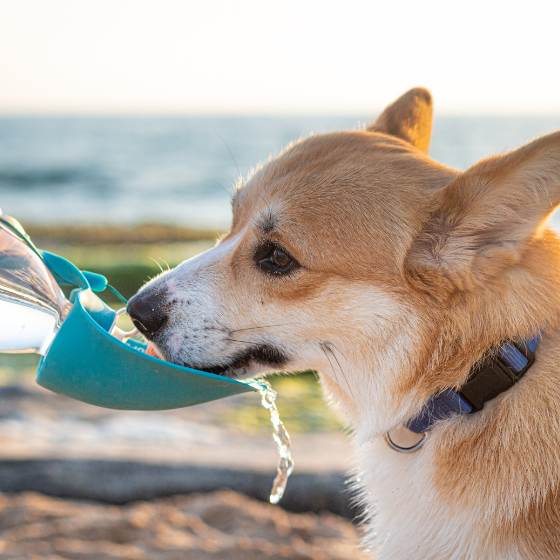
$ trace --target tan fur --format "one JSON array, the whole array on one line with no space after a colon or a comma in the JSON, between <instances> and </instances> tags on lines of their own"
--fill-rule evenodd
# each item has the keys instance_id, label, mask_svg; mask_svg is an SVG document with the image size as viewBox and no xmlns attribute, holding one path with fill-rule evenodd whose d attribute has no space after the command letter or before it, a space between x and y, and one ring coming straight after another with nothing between
<instances>
[{"instance_id":1,"label":"tan fur","mask_svg":"<svg viewBox=\"0 0 560 560\"><path fill-rule=\"evenodd\" d=\"M233 227L222 243L233 247L203 271L228 297L220 309L228 328L283 320L287 326L260 327L259 335L286 345L294 355L299 342L308 343L295 365L318 368L326 390L339 404L364 444L382 437L382 431L410 417L435 392L464 383L474 362L506 339L521 340L541 331L544 337L534 366L516 386L494 400L477 414L445 421L432 429L429 446L419 452L434 471L430 485L440 507L473 520L472 538L481 541L468 552L455 551L453 558L503 558L560 559L560 242L544 222L560 202L560 133L545 136L516 151L481 162L463 173L434 162L426 154L430 139L432 106L428 91L415 88L387 108L368 130L327 134L300 141L254 172L233 197ZM255 247L264 240L273 240L289 251L302 266L290 276L274 278L263 274L254 264ZM334 340L341 350L340 363L312 361L310 350ZM199 272L193 264L190 286ZM432 519L426 516L427 534Z\"/></svg>"}]
</instances>

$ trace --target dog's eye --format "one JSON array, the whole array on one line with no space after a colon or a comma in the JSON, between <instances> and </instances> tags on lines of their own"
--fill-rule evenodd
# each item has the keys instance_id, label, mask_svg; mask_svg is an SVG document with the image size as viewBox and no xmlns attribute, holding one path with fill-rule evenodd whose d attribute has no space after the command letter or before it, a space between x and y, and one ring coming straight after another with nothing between
<instances>
[{"instance_id":1,"label":"dog's eye","mask_svg":"<svg viewBox=\"0 0 560 560\"><path fill-rule=\"evenodd\" d=\"M267 243L258 248L255 254L255 261L258 267L265 272L272 274L281 275L289 273L299 266L297 262L288 252L276 244L271 243Z\"/></svg>"}]
</instances>

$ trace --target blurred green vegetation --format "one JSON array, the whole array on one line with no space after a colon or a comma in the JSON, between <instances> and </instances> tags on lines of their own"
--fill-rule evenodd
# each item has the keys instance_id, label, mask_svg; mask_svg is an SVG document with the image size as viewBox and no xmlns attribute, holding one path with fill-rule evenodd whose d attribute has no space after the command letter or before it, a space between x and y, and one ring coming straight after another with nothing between
<instances>
[{"instance_id":1,"label":"blurred green vegetation","mask_svg":"<svg viewBox=\"0 0 560 560\"><path fill-rule=\"evenodd\" d=\"M296 375L284 376L273 376L268 379L273 387L278 393L278 400L277 404L283 422L290 433L335 431L341 428L340 422L327 407L324 401L320 385L313 372L303 372ZM268 411L261 407L256 407L253 401L244 404L230 407L225 410L223 416L224 420L230 424L234 424L244 431L253 432L270 429L270 419Z\"/></svg>"},{"instance_id":2,"label":"blurred green vegetation","mask_svg":"<svg viewBox=\"0 0 560 560\"><path fill-rule=\"evenodd\" d=\"M139 226L132 228L87 226L82 228L78 226L63 227L38 226L26 228L37 246L61 255L69 259L82 269L101 273L126 297L133 295L141 285L161 272L214 245L218 233L152 225L144 227ZM279 394L278 404L282 418L289 430L293 432L312 431L324 431L339 429L340 425L323 401L320 385L311 371L291 376L273 376L270 381ZM224 407L223 420L249 432L271 429L268 411L258 406L258 399L227 399L231 406ZM0 385L32 378L38 359L32 355L0 355ZM115 306L120 305L107 291L105 298Z\"/></svg>"}]
</instances>

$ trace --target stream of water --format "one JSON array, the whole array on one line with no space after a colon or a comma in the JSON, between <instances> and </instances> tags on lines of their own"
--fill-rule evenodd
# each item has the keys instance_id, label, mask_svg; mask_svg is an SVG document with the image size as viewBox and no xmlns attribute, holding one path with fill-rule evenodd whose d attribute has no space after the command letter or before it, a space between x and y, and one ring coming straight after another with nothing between
<instances>
[{"instance_id":1,"label":"stream of water","mask_svg":"<svg viewBox=\"0 0 560 560\"><path fill-rule=\"evenodd\" d=\"M288 479L294 468L294 463L291 453L291 442L289 434L280 417L276 402L277 398L277 393L267 381L259 379L247 382L260 393L262 406L269 412L273 431L273 438L278 450L279 458L279 462L277 468L277 473L273 483L269 499L270 503L277 504L283 496L285 491Z\"/></svg>"}]
</instances>

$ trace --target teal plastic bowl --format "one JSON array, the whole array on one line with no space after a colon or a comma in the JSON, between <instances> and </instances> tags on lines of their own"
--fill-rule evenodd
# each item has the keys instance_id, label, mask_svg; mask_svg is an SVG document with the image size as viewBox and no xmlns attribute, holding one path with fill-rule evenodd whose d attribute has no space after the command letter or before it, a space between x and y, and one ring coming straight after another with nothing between
<instances>
[{"instance_id":1,"label":"teal plastic bowl","mask_svg":"<svg viewBox=\"0 0 560 560\"><path fill-rule=\"evenodd\" d=\"M163 410L189 406L255 390L251 385L218 375L175 365L144 353L145 345L135 341L123 342L109 333L118 315L94 293L104 290L108 283L103 276L81 271L66 259L47 252L42 252L43 260L59 284L76 286L71 298L73 306L39 364L37 374L37 383L50 390L90 404L113 409L142 410Z\"/></svg>"}]
</instances>

